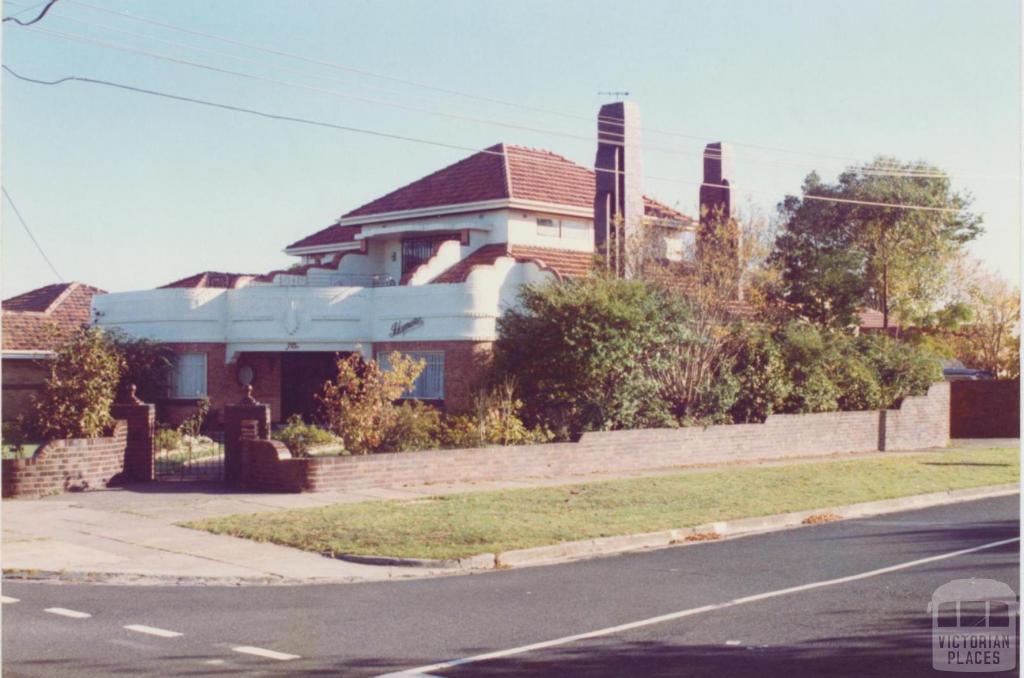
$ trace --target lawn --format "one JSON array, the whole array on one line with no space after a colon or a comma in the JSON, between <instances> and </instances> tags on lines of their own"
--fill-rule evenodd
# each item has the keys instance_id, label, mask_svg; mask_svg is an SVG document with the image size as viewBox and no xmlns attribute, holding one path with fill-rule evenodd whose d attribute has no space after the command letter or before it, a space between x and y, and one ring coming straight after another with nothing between
<instances>
[{"instance_id":1,"label":"lawn","mask_svg":"<svg viewBox=\"0 0 1024 678\"><path fill-rule=\"evenodd\" d=\"M215 518L182 524L187 527L285 545L315 552L426 558L453 558L585 539L686 527L715 521L827 507L953 489L1019 482L1020 470L1018 449L977 449L892 457L699 472L533 489L523 489L447 495L408 501L383 501Z\"/></svg>"},{"instance_id":2,"label":"lawn","mask_svg":"<svg viewBox=\"0 0 1024 678\"><path fill-rule=\"evenodd\" d=\"M2 459L23 459L30 458L34 455L40 444L38 443L26 443L21 445L20 449L13 445L7 444L2 444Z\"/></svg>"}]
</instances>

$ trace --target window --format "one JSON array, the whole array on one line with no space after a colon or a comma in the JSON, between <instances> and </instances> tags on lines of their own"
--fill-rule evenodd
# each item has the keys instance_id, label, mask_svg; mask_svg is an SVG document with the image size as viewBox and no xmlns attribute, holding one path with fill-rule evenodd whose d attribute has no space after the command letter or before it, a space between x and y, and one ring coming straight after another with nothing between
<instances>
[{"instance_id":1,"label":"window","mask_svg":"<svg viewBox=\"0 0 1024 678\"><path fill-rule=\"evenodd\" d=\"M445 237L423 238L407 239L402 241L402 275L414 272L420 265L428 261L434 254L438 246L446 240L452 239L452 235Z\"/></svg>"},{"instance_id":2,"label":"window","mask_svg":"<svg viewBox=\"0 0 1024 678\"><path fill-rule=\"evenodd\" d=\"M205 353L188 353L176 355L171 373L169 397L187 399L199 398L207 395L207 357Z\"/></svg>"},{"instance_id":3,"label":"window","mask_svg":"<svg viewBox=\"0 0 1024 678\"><path fill-rule=\"evenodd\" d=\"M423 400L442 400L444 396L444 351L402 351L403 354L415 360L424 360L426 364L424 369L416 380L411 391L405 393L402 397ZM387 353L378 354L378 360L382 368L386 370L390 369Z\"/></svg>"},{"instance_id":4,"label":"window","mask_svg":"<svg viewBox=\"0 0 1024 678\"><path fill-rule=\"evenodd\" d=\"M537 235L555 237L560 237L560 222L561 221L549 218L536 218L537 228Z\"/></svg>"}]
</instances>

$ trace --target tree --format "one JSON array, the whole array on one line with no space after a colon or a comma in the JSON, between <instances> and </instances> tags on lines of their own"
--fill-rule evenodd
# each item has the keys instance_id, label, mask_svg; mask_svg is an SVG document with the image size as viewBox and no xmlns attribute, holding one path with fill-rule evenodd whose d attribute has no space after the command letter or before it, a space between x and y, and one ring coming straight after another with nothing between
<instances>
[{"instance_id":1,"label":"tree","mask_svg":"<svg viewBox=\"0 0 1024 678\"><path fill-rule=\"evenodd\" d=\"M146 402L152 402L166 395L169 376L173 364L174 352L170 347L142 338L133 338L119 330L107 330L107 335L114 350L121 356L124 368L117 390L118 396L122 397L126 395L129 387L133 384L137 386L137 397Z\"/></svg>"},{"instance_id":2,"label":"tree","mask_svg":"<svg viewBox=\"0 0 1024 678\"><path fill-rule=\"evenodd\" d=\"M673 419L660 395L661 385L659 375L667 369L672 358L671 348L691 340L687 325L689 309L679 296L666 294L658 286L641 280L624 280L605 274L580 279L556 280L525 286L520 290L518 307L507 311L499 320L494 362L497 375L516 378L527 423L545 425L563 439L585 431L671 425Z\"/></svg>"},{"instance_id":3,"label":"tree","mask_svg":"<svg viewBox=\"0 0 1024 678\"><path fill-rule=\"evenodd\" d=\"M902 163L894 159L881 157L866 166L847 169L834 184L825 184L815 172L805 178L802 197L788 196L778 207L783 226L771 259L782 268L782 297L803 317L822 324L841 327L855 324L857 311L867 304L881 309L886 328L894 315L909 323L931 312L946 280L947 261L959 255L963 245L981 233L981 218L968 211L972 199L952 190L948 176L924 162ZM927 208L887 207L881 204L912 206Z\"/></svg>"},{"instance_id":4,"label":"tree","mask_svg":"<svg viewBox=\"0 0 1024 678\"><path fill-rule=\"evenodd\" d=\"M950 339L954 354L968 366L987 370L1000 377L1014 378L1020 376L1020 290L1013 287L1003 279L990 273L980 273L968 292L968 306L970 310L970 319L953 332Z\"/></svg>"},{"instance_id":5,"label":"tree","mask_svg":"<svg viewBox=\"0 0 1024 678\"><path fill-rule=\"evenodd\" d=\"M72 334L57 352L50 364L50 373L39 396L33 402L30 420L22 422L26 432L43 439L52 438L89 438L101 436L113 423L110 411L124 366L123 358L118 354L108 336L99 328L83 328Z\"/></svg>"}]
</instances>

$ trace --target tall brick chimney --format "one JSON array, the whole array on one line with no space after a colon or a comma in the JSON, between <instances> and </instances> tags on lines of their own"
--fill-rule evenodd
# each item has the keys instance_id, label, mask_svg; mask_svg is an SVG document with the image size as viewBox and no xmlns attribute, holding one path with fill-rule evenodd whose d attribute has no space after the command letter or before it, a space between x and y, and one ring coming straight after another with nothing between
<instances>
[{"instance_id":1,"label":"tall brick chimney","mask_svg":"<svg viewBox=\"0 0 1024 678\"><path fill-rule=\"evenodd\" d=\"M633 102L616 102L601 106L598 119L598 148L595 161L596 179L596 191L594 205L595 244L598 252L606 257L607 265L619 275L631 278L637 271L638 267L630 255L629 244L635 242L642 229L644 215L643 192L643 164L641 144L641 127L639 107Z\"/></svg>"},{"instance_id":2,"label":"tall brick chimney","mask_svg":"<svg viewBox=\"0 0 1024 678\"><path fill-rule=\"evenodd\" d=\"M703 181L699 192L700 206L700 229L697 236L697 254L703 265L706 280L712 275L720 283L739 284L739 231L732 220L731 203L731 186L734 176L734 157L732 148L727 144L716 142L705 145L703 164ZM740 294L738 287L735 294Z\"/></svg>"}]
</instances>

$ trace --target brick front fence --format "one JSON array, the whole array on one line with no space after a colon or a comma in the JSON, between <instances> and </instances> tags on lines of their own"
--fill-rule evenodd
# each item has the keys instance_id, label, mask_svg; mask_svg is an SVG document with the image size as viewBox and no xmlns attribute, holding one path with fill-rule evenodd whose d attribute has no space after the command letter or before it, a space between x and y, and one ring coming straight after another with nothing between
<instances>
[{"instance_id":1,"label":"brick front fence","mask_svg":"<svg viewBox=\"0 0 1024 678\"><path fill-rule=\"evenodd\" d=\"M695 464L793 457L834 453L916 449L946 446L949 438L949 383L934 384L926 395L909 397L895 410L769 416L764 424L750 424L587 433L578 442L496 448L441 450L342 457L292 458L283 443L266 439L251 425L242 429L240 479L243 487L254 490L288 492L367 489L431 483L507 480L539 476L642 470Z\"/></svg>"},{"instance_id":2,"label":"brick front fence","mask_svg":"<svg viewBox=\"0 0 1024 678\"><path fill-rule=\"evenodd\" d=\"M30 459L3 459L2 464L2 494L4 498L19 496L25 497L41 496L69 491L85 490L103 487L123 474L125 449L127 444L128 427L125 421L118 420L111 436L88 439L64 439L51 441L39 447Z\"/></svg>"}]
</instances>

